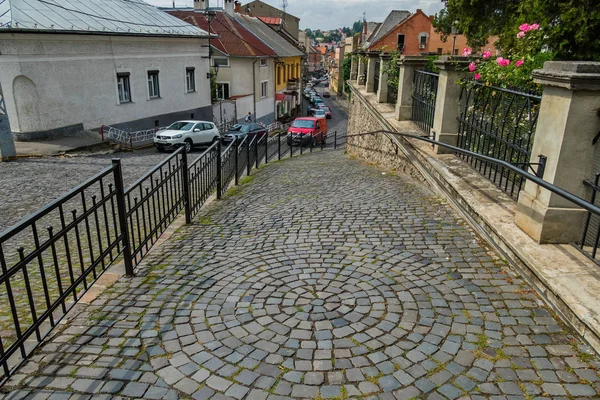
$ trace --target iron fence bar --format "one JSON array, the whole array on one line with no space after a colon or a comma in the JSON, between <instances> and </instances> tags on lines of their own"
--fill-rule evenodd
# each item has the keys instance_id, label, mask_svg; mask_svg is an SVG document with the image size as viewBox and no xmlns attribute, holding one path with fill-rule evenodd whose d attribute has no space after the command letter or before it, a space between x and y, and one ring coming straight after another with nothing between
<instances>
[{"instance_id":1,"label":"iron fence bar","mask_svg":"<svg viewBox=\"0 0 600 400\"><path fill-rule=\"evenodd\" d=\"M235 181L234 181L236 186L240 185L239 184L239 153L238 155L239 150L239 146L237 138L235 140L234 138L235 148Z\"/></svg>"},{"instance_id":2,"label":"iron fence bar","mask_svg":"<svg viewBox=\"0 0 600 400\"><path fill-rule=\"evenodd\" d=\"M254 156L255 158L255 168L258 169L259 167L260 160L259 159L258 151L260 139L256 140L258 137L259 136L255 136Z\"/></svg>"},{"instance_id":3,"label":"iron fence bar","mask_svg":"<svg viewBox=\"0 0 600 400\"><path fill-rule=\"evenodd\" d=\"M182 160L181 177L183 185L182 189L183 189L184 204L185 214L185 218L186 224L190 224L192 219L191 204L189 188L189 176L188 165L187 152L184 145L184 149L182 152Z\"/></svg>"},{"instance_id":4,"label":"iron fence bar","mask_svg":"<svg viewBox=\"0 0 600 400\"><path fill-rule=\"evenodd\" d=\"M123 243L122 248L125 270L126 276L130 277L134 277L134 272L132 259L131 246L129 239L129 234L127 222L125 203L125 193L123 185L121 159L113 159L112 161L114 168L114 177L116 193L118 216Z\"/></svg>"},{"instance_id":5,"label":"iron fence bar","mask_svg":"<svg viewBox=\"0 0 600 400\"><path fill-rule=\"evenodd\" d=\"M337 131L338 130L334 131L334 149L337 149Z\"/></svg>"},{"instance_id":6,"label":"iron fence bar","mask_svg":"<svg viewBox=\"0 0 600 400\"><path fill-rule=\"evenodd\" d=\"M252 144L253 140L254 139L250 140L246 149L247 175L248 176L250 176L252 165L251 166L250 152L250 148Z\"/></svg>"},{"instance_id":7,"label":"iron fence bar","mask_svg":"<svg viewBox=\"0 0 600 400\"><path fill-rule=\"evenodd\" d=\"M282 157L281 150L281 133L279 132L277 133L278 151L278 160L280 161Z\"/></svg>"},{"instance_id":8,"label":"iron fence bar","mask_svg":"<svg viewBox=\"0 0 600 400\"><path fill-rule=\"evenodd\" d=\"M265 164L269 163L268 162L268 142L269 140L268 133L265 133L265 152Z\"/></svg>"},{"instance_id":9,"label":"iron fence bar","mask_svg":"<svg viewBox=\"0 0 600 400\"><path fill-rule=\"evenodd\" d=\"M217 143L217 166L216 170L217 176L217 199L221 199L222 195L222 160L221 147L221 143L219 140Z\"/></svg>"},{"instance_id":10,"label":"iron fence bar","mask_svg":"<svg viewBox=\"0 0 600 400\"><path fill-rule=\"evenodd\" d=\"M584 184L591 187L592 191L590 203L594 204L596 199L597 192L600 191L600 187L598 186L600 181L600 173L596 173L594 183L588 181L584 181ZM584 249L586 241L588 235L588 231L591 220L592 213L588 212L582 233L580 249ZM597 253L598 245L600 241L600 226L599 226L596 233L595 238L593 242L593 248L591 256L592 259L595 259Z\"/></svg>"}]
</instances>

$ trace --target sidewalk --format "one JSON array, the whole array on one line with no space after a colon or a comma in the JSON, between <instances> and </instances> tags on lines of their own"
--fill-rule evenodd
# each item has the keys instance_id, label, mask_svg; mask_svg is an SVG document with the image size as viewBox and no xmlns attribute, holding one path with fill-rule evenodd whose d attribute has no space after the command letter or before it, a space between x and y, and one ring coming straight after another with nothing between
<instances>
[{"instance_id":1,"label":"sidewalk","mask_svg":"<svg viewBox=\"0 0 600 400\"><path fill-rule=\"evenodd\" d=\"M38 141L16 142L15 143L18 158L19 157L49 156L58 154L71 152L75 150L86 150L99 147L109 146L108 142L102 142L99 138L79 137L65 137L57 139Z\"/></svg>"}]
</instances>

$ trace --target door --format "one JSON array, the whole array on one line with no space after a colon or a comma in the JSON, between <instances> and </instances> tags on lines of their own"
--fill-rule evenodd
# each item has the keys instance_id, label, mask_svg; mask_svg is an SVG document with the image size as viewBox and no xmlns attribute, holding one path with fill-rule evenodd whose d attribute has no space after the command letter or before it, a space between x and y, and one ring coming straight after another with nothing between
<instances>
[{"instance_id":1,"label":"door","mask_svg":"<svg viewBox=\"0 0 600 400\"><path fill-rule=\"evenodd\" d=\"M198 123L196 124L195 124L190 135L194 143L200 143L203 141L202 134L204 128L202 123Z\"/></svg>"}]
</instances>

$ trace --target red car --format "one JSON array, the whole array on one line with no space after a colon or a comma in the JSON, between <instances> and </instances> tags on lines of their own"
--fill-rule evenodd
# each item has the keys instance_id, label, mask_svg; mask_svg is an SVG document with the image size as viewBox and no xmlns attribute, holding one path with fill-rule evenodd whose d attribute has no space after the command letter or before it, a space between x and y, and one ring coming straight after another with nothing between
<instances>
[{"instance_id":1,"label":"red car","mask_svg":"<svg viewBox=\"0 0 600 400\"><path fill-rule=\"evenodd\" d=\"M323 96L325 98L329 98L330 96L330 92L326 91L323 91L322 97Z\"/></svg>"},{"instance_id":2,"label":"red car","mask_svg":"<svg viewBox=\"0 0 600 400\"><path fill-rule=\"evenodd\" d=\"M320 105L319 108L321 110L325 112L326 116L327 119L331 119L331 115L332 115L330 110L329 107L328 107L324 105Z\"/></svg>"},{"instance_id":3,"label":"red car","mask_svg":"<svg viewBox=\"0 0 600 400\"><path fill-rule=\"evenodd\" d=\"M291 146L295 144L304 145L317 144L321 144L327 136L327 123L325 118L304 117L295 119L293 123L288 130L287 141L288 145Z\"/></svg>"}]
</instances>

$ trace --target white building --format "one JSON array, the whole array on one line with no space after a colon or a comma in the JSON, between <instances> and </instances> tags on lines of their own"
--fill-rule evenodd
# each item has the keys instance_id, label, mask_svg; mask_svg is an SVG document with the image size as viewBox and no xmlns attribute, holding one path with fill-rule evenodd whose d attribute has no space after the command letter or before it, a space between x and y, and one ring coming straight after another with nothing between
<instances>
[{"instance_id":1,"label":"white building","mask_svg":"<svg viewBox=\"0 0 600 400\"><path fill-rule=\"evenodd\" d=\"M215 71L217 80L216 96L220 101L213 105L215 122L219 123L224 122L231 123L232 115L238 123L243 120L250 112L253 116L253 120L267 124L274 122L275 104L275 85L274 81L275 59L277 55L273 49L258 38L238 22L233 16L235 12L233 0L225 0L223 8L213 7L208 10L208 2L194 1L194 8L178 9L162 9L170 14L208 32L209 28L206 11L211 11L210 32L219 37L211 40L213 73Z\"/></svg>"},{"instance_id":2,"label":"white building","mask_svg":"<svg viewBox=\"0 0 600 400\"><path fill-rule=\"evenodd\" d=\"M166 125L178 119L191 118L212 120L208 66L207 32L184 22L139 0L46 0L42 2L34 0L5 0L0 6L0 79L14 136L20 140L33 140L73 134L107 125L134 130Z\"/></svg>"}]
</instances>

